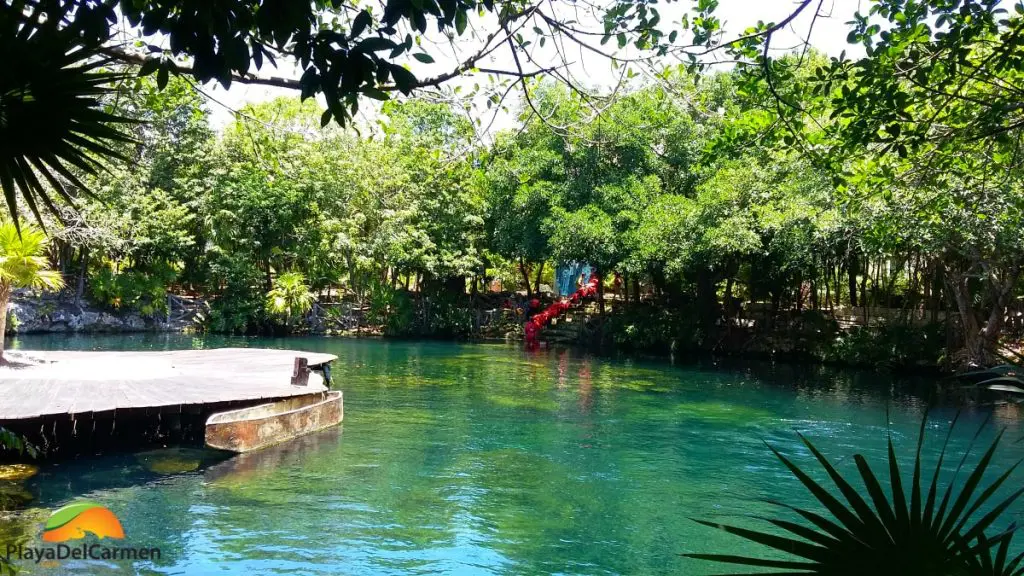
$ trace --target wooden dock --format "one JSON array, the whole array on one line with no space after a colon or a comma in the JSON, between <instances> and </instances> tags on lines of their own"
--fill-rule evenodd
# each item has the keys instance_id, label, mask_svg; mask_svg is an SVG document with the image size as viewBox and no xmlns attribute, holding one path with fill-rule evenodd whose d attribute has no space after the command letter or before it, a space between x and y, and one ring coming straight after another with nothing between
<instances>
[{"instance_id":1,"label":"wooden dock","mask_svg":"<svg viewBox=\"0 0 1024 576\"><path fill-rule=\"evenodd\" d=\"M327 389L320 374L312 371L306 386L291 385L295 357L305 357L310 367L326 364L336 359L334 355L299 351L246 348L224 348L205 350L139 352L38 352L16 351L27 357L38 357L42 362L0 367L0 425L39 419L68 419L77 420L123 413L148 413L157 414L201 410L228 405L233 406L322 392Z\"/></svg>"}]
</instances>

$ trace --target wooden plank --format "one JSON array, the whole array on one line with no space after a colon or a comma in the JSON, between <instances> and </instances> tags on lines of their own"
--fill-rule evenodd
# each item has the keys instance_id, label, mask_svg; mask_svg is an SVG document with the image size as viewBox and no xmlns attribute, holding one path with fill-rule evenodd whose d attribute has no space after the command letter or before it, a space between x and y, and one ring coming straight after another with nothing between
<instances>
[{"instance_id":1,"label":"wooden plank","mask_svg":"<svg viewBox=\"0 0 1024 576\"><path fill-rule=\"evenodd\" d=\"M44 358L44 363L14 368L0 368L0 421L72 414L78 417L94 412L247 401L296 396L326 390L319 373L310 374L309 386L294 386L290 384L295 357L305 357L311 367L336 360L334 355L300 351L239 348L205 350L137 352L28 352L31 356Z\"/></svg>"}]
</instances>

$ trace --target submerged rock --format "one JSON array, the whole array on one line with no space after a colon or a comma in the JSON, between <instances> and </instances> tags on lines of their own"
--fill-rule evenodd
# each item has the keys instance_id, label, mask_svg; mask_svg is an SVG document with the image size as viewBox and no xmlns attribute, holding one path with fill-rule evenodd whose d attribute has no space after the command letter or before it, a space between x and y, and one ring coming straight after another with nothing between
<instances>
[{"instance_id":1,"label":"submerged rock","mask_svg":"<svg viewBox=\"0 0 1024 576\"><path fill-rule=\"evenodd\" d=\"M189 448L168 448L138 453L135 457L145 470L150 472L163 475L179 474L193 472L210 463L223 458L219 454L208 450Z\"/></svg>"},{"instance_id":2,"label":"submerged rock","mask_svg":"<svg viewBox=\"0 0 1024 576\"><path fill-rule=\"evenodd\" d=\"M34 499L34 495L25 488L20 482L6 481L0 481L0 511L7 511L16 510L22 508L28 504Z\"/></svg>"}]
</instances>

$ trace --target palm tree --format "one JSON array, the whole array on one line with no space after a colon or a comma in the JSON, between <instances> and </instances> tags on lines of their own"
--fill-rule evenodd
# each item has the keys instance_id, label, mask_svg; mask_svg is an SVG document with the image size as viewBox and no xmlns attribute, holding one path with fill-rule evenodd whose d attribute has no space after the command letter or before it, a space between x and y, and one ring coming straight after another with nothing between
<instances>
[{"instance_id":1,"label":"palm tree","mask_svg":"<svg viewBox=\"0 0 1024 576\"><path fill-rule=\"evenodd\" d=\"M306 313L311 309L315 298L306 284L304 275L299 272L288 272L280 275L273 281L273 287L267 294L267 309L273 314L284 317L286 324L290 324L292 317Z\"/></svg>"},{"instance_id":2,"label":"palm tree","mask_svg":"<svg viewBox=\"0 0 1024 576\"><path fill-rule=\"evenodd\" d=\"M44 233L34 226L23 224L20 230L11 222L0 224L0 363L4 362L3 336L6 327L7 307L13 289L23 287L57 290L65 284L59 273L48 268L49 263L44 254L47 244L47 239Z\"/></svg>"}]
</instances>

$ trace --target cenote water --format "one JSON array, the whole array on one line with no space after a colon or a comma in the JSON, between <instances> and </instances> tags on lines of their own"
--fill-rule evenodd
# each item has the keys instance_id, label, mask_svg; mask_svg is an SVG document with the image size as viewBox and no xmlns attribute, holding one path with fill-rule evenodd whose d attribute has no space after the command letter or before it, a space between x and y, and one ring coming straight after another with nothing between
<instances>
[{"instance_id":1,"label":"cenote water","mask_svg":"<svg viewBox=\"0 0 1024 576\"><path fill-rule=\"evenodd\" d=\"M343 426L265 450L225 460L202 451L174 447L137 454L121 454L49 464L19 488L34 498L27 508L0 516L0 541L38 544L42 521L58 506L85 499L105 505L121 519L129 545L161 548L160 560L110 563L66 560L57 565L23 565L26 573L113 574L712 574L731 570L680 556L688 552L763 553L733 536L698 525L692 518L751 524L749 516L779 513L763 502L768 496L801 505L814 505L804 490L768 451L765 441L807 466L813 461L795 434L802 431L847 471L858 451L882 471L887 427L908 464L933 380L902 381L883 374L764 364L741 366L690 365L603 359L566 351L527 352L513 345L390 342L315 338L282 340L179 337L73 337L21 338L15 345L31 349L164 349L231 345L293 348L336 353L335 383L346 394ZM1011 408L977 407L964 412L950 444L960 454L987 416L993 421L979 436L982 444L1005 426L1010 440L996 458L999 470L1024 456L1021 422ZM934 462L955 406L933 408L925 459ZM1005 516L1005 523L1019 519L1023 506Z\"/></svg>"}]
</instances>

